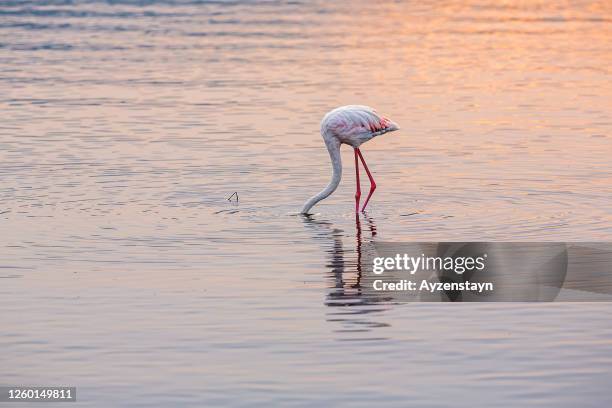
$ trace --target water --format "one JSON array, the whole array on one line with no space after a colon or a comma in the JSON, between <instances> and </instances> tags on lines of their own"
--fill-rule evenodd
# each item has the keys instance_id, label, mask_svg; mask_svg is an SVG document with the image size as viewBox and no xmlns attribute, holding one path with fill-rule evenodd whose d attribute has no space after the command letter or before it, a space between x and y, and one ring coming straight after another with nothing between
<instances>
[{"instance_id":1,"label":"water","mask_svg":"<svg viewBox=\"0 0 612 408\"><path fill-rule=\"evenodd\" d=\"M610 77L612 62L612 8L606 0L553 4L545 1L347 2L230 2L84 1L4 1L0 6L0 249L2 384L78 386L78 406L326 405L369 406L606 406L612 402L609 384L612 378L612 308L606 304L366 304L358 292L362 258L371 240L501 240L604 241L612 239ZM354 179L351 149L343 148L345 175L338 192L314 208L318 214L308 220L291 214L328 182L331 168L317 126L326 110L348 103L369 104L403 127L362 147L378 186L368 214L356 225L353 209ZM238 191L239 204L225 200Z\"/></svg>"}]
</instances>

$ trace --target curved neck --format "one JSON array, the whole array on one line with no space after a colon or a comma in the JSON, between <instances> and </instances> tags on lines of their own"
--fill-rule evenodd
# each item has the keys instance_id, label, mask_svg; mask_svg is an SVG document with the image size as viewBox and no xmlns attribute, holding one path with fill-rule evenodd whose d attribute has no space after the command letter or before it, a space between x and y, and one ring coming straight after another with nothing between
<instances>
[{"instance_id":1,"label":"curved neck","mask_svg":"<svg viewBox=\"0 0 612 408\"><path fill-rule=\"evenodd\" d=\"M336 190L340 182L342 174L342 167L340 151L340 144L338 140L334 138L335 139L326 140L326 145L330 156L332 167L332 179L326 188L311 198L305 203L301 213L304 214L308 214L311 208L320 201L326 198Z\"/></svg>"}]
</instances>

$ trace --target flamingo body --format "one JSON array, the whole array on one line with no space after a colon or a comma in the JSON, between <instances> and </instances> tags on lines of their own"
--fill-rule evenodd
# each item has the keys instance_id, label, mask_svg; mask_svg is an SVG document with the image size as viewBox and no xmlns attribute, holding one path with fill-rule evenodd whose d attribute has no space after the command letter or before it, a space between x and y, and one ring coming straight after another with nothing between
<instances>
[{"instance_id":1,"label":"flamingo body","mask_svg":"<svg viewBox=\"0 0 612 408\"><path fill-rule=\"evenodd\" d=\"M367 106L361 105L350 105L337 108L327 113L324 117L321 123L321 133L324 139L331 138L337 138L340 143L347 144L355 148L375 137L399 129L395 123L380 115L373 109Z\"/></svg>"},{"instance_id":2,"label":"flamingo body","mask_svg":"<svg viewBox=\"0 0 612 408\"><path fill-rule=\"evenodd\" d=\"M326 188L306 202L302 210L302 214L308 214L311 208L317 203L332 194L338 186L341 180L342 168L340 152L340 145L345 144L354 147L357 186L356 197L356 211L359 212L359 201L361 194L359 180L359 170L358 159L360 159L370 180L371 186L369 194L362 209L364 211L376 187L374 180L360 151L359 146L377 136L400 129L398 125L383 116L379 115L375 110L367 106L359 105L349 105L337 108L327 113L321 123L321 133L329 153L332 165L332 179Z\"/></svg>"}]
</instances>

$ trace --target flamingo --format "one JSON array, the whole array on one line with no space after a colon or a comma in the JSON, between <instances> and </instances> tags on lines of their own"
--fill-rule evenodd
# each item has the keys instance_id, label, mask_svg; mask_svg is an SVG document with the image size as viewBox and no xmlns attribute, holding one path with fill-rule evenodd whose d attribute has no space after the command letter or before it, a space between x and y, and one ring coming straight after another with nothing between
<instances>
[{"instance_id":1,"label":"flamingo","mask_svg":"<svg viewBox=\"0 0 612 408\"><path fill-rule=\"evenodd\" d=\"M363 165L370 182L370 190L361 211L364 212L369 201L376 188L376 184L359 148L362 144L377 136L400 129L398 125L385 117L380 115L373 109L367 106L359 105L349 105L336 108L325 115L321 123L321 133L329 153L332 165L332 179L326 188L308 200L304 205L301 214L308 214L312 207L332 194L337 188L341 180L342 168L340 149L341 144L346 144L352 146L354 150L356 178L355 211L358 215L361 194L360 183L359 159Z\"/></svg>"}]
</instances>

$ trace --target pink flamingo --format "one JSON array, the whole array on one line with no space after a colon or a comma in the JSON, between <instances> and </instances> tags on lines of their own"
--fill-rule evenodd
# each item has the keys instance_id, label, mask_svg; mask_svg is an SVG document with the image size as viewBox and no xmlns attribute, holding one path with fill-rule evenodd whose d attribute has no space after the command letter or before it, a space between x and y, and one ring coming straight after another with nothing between
<instances>
[{"instance_id":1,"label":"pink flamingo","mask_svg":"<svg viewBox=\"0 0 612 408\"><path fill-rule=\"evenodd\" d=\"M369 193L361 211L363 212L376 188L376 184L371 174L360 150L360 145L379 135L399 129L398 125L386 118L380 115L373 109L367 106L357 105L349 105L337 108L327 113L321 123L321 133L329 153L333 169L332 179L326 188L311 198L305 203L301 213L308 214L311 208L320 201L331 195L339 185L342 173L342 167L340 151L340 145L344 143L353 147L355 156L356 179L355 210L358 214L361 194L360 185L358 157L361 161L371 184Z\"/></svg>"}]
</instances>

